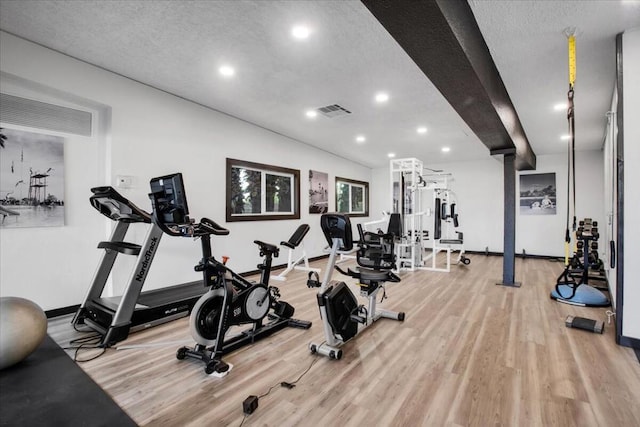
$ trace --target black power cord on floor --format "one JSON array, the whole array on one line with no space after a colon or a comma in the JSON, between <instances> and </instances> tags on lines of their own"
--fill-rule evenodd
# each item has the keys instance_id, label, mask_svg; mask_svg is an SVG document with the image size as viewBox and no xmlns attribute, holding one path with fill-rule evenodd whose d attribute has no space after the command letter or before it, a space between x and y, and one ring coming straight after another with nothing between
<instances>
[{"instance_id":1,"label":"black power cord on floor","mask_svg":"<svg viewBox=\"0 0 640 427\"><path fill-rule=\"evenodd\" d=\"M258 407L258 402L260 398L265 397L270 394L273 389L279 386L288 389L293 389L303 376L307 374L319 359L318 357L315 357L313 361L310 364L294 381L288 382L285 381L279 382L273 385L264 393L257 396L253 395L248 396L242 403L244 415L239 427L243 425L248 416L252 414Z\"/></svg>"},{"instance_id":2,"label":"black power cord on floor","mask_svg":"<svg viewBox=\"0 0 640 427\"><path fill-rule=\"evenodd\" d=\"M80 363L86 362L94 360L106 353L106 347L102 347L99 345L103 335L97 334L93 334L75 339L69 341L69 347L63 347L64 350L75 350L73 358L74 361ZM91 349L101 349L102 351L98 353L98 354L87 359L79 359L78 357L81 350L89 350Z\"/></svg>"}]
</instances>

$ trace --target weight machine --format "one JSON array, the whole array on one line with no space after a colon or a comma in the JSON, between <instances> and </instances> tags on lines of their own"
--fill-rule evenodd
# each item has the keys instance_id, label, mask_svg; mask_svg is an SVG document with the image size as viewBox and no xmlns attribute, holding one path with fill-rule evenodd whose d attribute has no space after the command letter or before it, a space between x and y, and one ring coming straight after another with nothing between
<instances>
[{"instance_id":1,"label":"weight machine","mask_svg":"<svg viewBox=\"0 0 640 427\"><path fill-rule=\"evenodd\" d=\"M402 229L405 230L396 246L397 270L406 270L413 271L417 269L446 272L450 271L452 253L459 252L457 263L469 264L471 259L464 257L463 233L453 230L458 227L458 215L455 210L455 194L447 187L452 178L451 174L431 170L431 174L424 174L425 169L422 162L414 158L391 160L390 165L390 170L392 194L392 212L401 214L402 220ZM424 229L423 222L425 216L430 216L433 211L434 217L433 237L429 246L425 242L429 239L429 231ZM422 194L423 190L433 190L433 208L424 210L422 206ZM446 252L446 268L438 267L436 263L439 252ZM423 251L428 248L432 251L426 257ZM424 264L430 260L430 267Z\"/></svg>"},{"instance_id":2,"label":"weight machine","mask_svg":"<svg viewBox=\"0 0 640 427\"><path fill-rule=\"evenodd\" d=\"M431 267L423 266L421 269L433 271L450 272L452 253L458 252L456 264L462 263L466 265L470 264L470 259L464 256L463 233L455 230L459 226L458 215L456 212L456 200L455 193L448 188L448 182L451 178L450 174L440 174L432 176L425 176L425 189L433 188L433 202L434 226L431 253L424 258L425 261L431 260ZM438 267L436 262L437 254L441 252L446 252L446 268Z\"/></svg>"},{"instance_id":3,"label":"weight machine","mask_svg":"<svg viewBox=\"0 0 640 427\"><path fill-rule=\"evenodd\" d=\"M396 271L406 270L413 271L423 265L423 240L427 237L423 228L423 217L426 213L422 211L421 198L421 186L424 182L422 178L423 170L423 164L420 160L412 158L392 159L390 163L390 175L392 194L391 204L392 208L391 213L400 213L403 233L396 242Z\"/></svg>"}]
</instances>

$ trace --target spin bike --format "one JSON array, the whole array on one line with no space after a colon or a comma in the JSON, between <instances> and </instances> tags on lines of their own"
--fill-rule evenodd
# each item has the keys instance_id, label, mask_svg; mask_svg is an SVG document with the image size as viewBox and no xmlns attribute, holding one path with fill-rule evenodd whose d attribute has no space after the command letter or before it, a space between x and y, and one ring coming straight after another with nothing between
<instances>
[{"instance_id":1,"label":"spin bike","mask_svg":"<svg viewBox=\"0 0 640 427\"><path fill-rule=\"evenodd\" d=\"M279 249L274 245L256 240L263 261L258 267L261 273L260 283L252 283L230 269L225 265L227 257L221 262L213 257L210 239L211 235L221 236L230 234L228 230L209 219L203 217L198 224L189 218L186 198L181 173L151 179L151 197L153 207L153 220L167 235L200 238L202 249L202 260L193 268L203 274L205 286L210 289L196 303L191 312L189 323L190 332L196 343L194 347L182 347L177 350L176 357L181 360L187 357L198 359L205 363L206 374L227 372L230 367L221 357L243 346L257 341L287 327L307 329L311 327L311 322L293 319L294 307L283 301L279 301L279 289L269 285L269 280L273 257L278 257ZM253 326L232 337L224 339L230 327L252 323Z\"/></svg>"},{"instance_id":2,"label":"spin bike","mask_svg":"<svg viewBox=\"0 0 640 427\"><path fill-rule=\"evenodd\" d=\"M395 312L376 308L376 299L380 290L384 290L384 282L399 282L400 278L390 270L395 269L394 234L364 232L359 223L358 228L360 239L356 258L359 266L354 269L349 268L346 272L336 265L336 258L339 252L350 252L353 248L353 240L350 220L347 215L338 213L328 213L321 216L321 227L327 241L332 246L323 281L320 283L310 277L308 287L320 287L317 297L326 341L321 344L311 343L309 347L311 353L317 353L338 360L342 357L341 346L381 318L403 321L405 317L405 312ZM358 305L356 298L344 282L330 281L334 267L341 273L357 279L361 295L368 298L368 306Z\"/></svg>"}]
</instances>

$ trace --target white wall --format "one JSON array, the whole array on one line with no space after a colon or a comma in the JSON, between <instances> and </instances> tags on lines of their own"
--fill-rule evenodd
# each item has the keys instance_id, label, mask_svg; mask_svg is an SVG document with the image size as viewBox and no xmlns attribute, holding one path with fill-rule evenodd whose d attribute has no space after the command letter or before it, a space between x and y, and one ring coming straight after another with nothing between
<instances>
[{"instance_id":1,"label":"white wall","mask_svg":"<svg viewBox=\"0 0 640 427\"><path fill-rule=\"evenodd\" d=\"M134 176L134 187L121 192L144 210L150 210L148 180L153 177L176 172L183 172L192 217L207 216L230 229L230 236L213 239L215 255L230 255L229 265L238 272L253 270L260 261L253 239L276 243L287 239L301 222L308 222L312 228L305 241L310 256L322 255L325 244L319 225L319 215L308 215L308 169L328 172L331 189L336 175L369 182L371 175L370 169L228 116L194 104L4 33L0 33L1 70L74 97L81 97L112 108L111 128L103 137L106 142L104 154L94 147L73 140L65 146L66 167L71 175L66 176L67 206L72 213L76 206L83 215L68 214L64 229L1 230L0 295L22 296L33 300L46 310L80 303L89 284L99 253L95 246L106 234L98 213L88 206L89 188L96 185L115 185L114 178L118 175ZM227 157L297 169L301 172L301 220L225 223L225 161ZM200 244L189 239L164 236L144 288L152 288L199 279L193 268L200 256ZM122 288L130 267L125 261L116 271L114 283L115 294ZM139 242L144 236L146 227L135 227L130 240ZM330 208L334 208L335 193L329 192ZM286 263L285 252L275 263ZM104 171L101 177L96 175L102 167Z\"/></svg>"},{"instance_id":2,"label":"white wall","mask_svg":"<svg viewBox=\"0 0 640 427\"><path fill-rule=\"evenodd\" d=\"M2 228L0 232L0 296L10 295L21 296L37 302L45 309L67 305L67 301L77 299L77 287L83 288L95 269L99 254L95 248L97 241L104 238L105 228L104 223L87 202L90 187L104 183L105 168L97 159L105 153L106 143L104 138L88 137L51 132L44 132L65 138L64 151L64 172L65 227L13 228ZM72 97L43 86L29 83L21 79L3 72L0 80L2 92L89 111L93 114L94 129L98 131L108 125L109 113L103 106L78 97ZM3 191L12 186L13 182L1 182ZM18 164L18 159L2 159L4 165L13 160ZM74 253L85 254L80 259L69 255ZM10 127L21 130L34 130L17 126ZM24 168L28 168L30 160L26 157ZM10 217L5 219L6 224L16 219ZM80 199L84 203L67 203ZM3 152L0 148L0 157Z\"/></svg>"},{"instance_id":3,"label":"white wall","mask_svg":"<svg viewBox=\"0 0 640 427\"><path fill-rule=\"evenodd\" d=\"M640 339L640 283L640 273L634 264L640 259L640 223L638 217L640 210L640 198L636 195L637 187L640 182L640 120L640 60L640 28L623 33L623 103L624 125L624 190L626 196L624 200L624 259L626 263L624 274L623 324L622 331L623 335L631 338Z\"/></svg>"},{"instance_id":4,"label":"white wall","mask_svg":"<svg viewBox=\"0 0 640 427\"><path fill-rule=\"evenodd\" d=\"M370 205L370 212L371 222L383 218L383 212L389 212L391 209L390 202L391 198L390 187L390 176L389 167L372 169L370 187L376 190L371 192Z\"/></svg>"},{"instance_id":5,"label":"white wall","mask_svg":"<svg viewBox=\"0 0 640 427\"><path fill-rule=\"evenodd\" d=\"M501 161L487 156L486 160L441 164L425 164L428 168L441 169L454 175L450 187L457 195L457 210L460 222L459 230L464 232L465 250L503 252L503 165ZM537 157L537 170L521 173L556 173L556 181L558 205L556 215L537 216L516 214L516 252L521 253L523 249L529 254L563 257L566 221L567 162L566 155L542 155ZM603 205L603 151L576 152L576 187L577 191L576 210L578 219L590 217L602 224L604 216ZM390 185L388 168L373 170L372 181L381 192L371 199L375 202L375 212L390 209ZM431 207L432 197L428 191L423 198L424 207ZM424 228L431 231L433 227L433 217L425 219ZM519 192L519 176L515 187Z\"/></svg>"},{"instance_id":6,"label":"white wall","mask_svg":"<svg viewBox=\"0 0 640 427\"><path fill-rule=\"evenodd\" d=\"M537 157L537 166L535 171L522 172L519 174L542 173L556 173L556 196L557 204L556 215L551 216L525 215L517 215L517 223L516 249L519 253L524 249L528 254L559 256L564 256L565 252L564 238L566 229L567 201L567 155L542 155ZM603 196L604 188L603 151L576 151L576 206L575 213L578 222L586 217L598 222L600 230L605 225L604 218ZM600 238L600 254L604 254L603 242ZM574 222L570 216L570 230ZM519 179L516 187L519 194ZM569 200L570 207L573 200Z\"/></svg>"},{"instance_id":7,"label":"white wall","mask_svg":"<svg viewBox=\"0 0 640 427\"><path fill-rule=\"evenodd\" d=\"M604 181L604 202L606 223L602 228L602 241L604 252L604 264L613 308L617 309L617 270L616 265L611 266L611 256L610 241L617 242L617 180L617 105L618 101L617 92L617 88L614 89L610 111L612 112L608 120L603 153Z\"/></svg>"}]
</instances>

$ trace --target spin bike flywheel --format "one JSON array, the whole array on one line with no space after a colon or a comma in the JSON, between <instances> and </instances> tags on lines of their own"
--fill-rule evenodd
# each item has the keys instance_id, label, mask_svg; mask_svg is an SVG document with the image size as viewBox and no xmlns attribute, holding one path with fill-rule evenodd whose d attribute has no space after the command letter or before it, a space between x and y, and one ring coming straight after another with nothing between
<instances>
[{"instance_id":1,"label":"spin bike flywheel","mask_svg":"<svg viewBox=\"0 0 640 427\"><path fill-rule=\"evenodd\" d=\"M244 310L246 314L250 319L255 321L264 318L268 312L271 302L269 292L267 288L262 286L259 286L252 289L247 297L246 297Z\"/></svg>"},{"instance_id":2,"label":"spin bike flywheel","mask_svg":"<svg viewBox=\"0 0 640 427\"><path fill-rule=\"evenodd\" d=\"M223 312L224 290L219 288L209 291L200 297L194 306L191 312L189 323L190 332L196 343L209 347L215 345L221 318ZM224 335L225 331L223 329L221 339L224 339Z\"/></svg>"}]
</instances>

